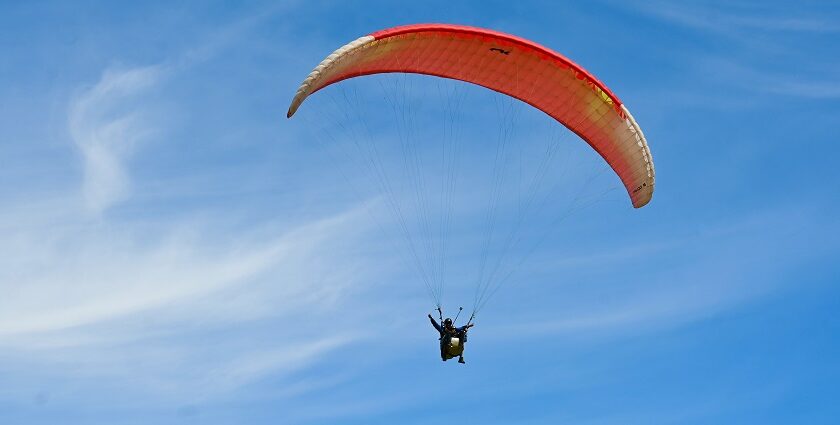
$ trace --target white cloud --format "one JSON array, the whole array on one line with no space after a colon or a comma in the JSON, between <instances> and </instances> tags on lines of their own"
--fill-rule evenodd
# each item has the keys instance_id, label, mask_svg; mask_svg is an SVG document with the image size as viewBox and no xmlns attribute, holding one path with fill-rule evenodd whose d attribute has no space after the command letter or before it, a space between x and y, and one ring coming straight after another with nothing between
<instances>
[{"instance_id":1,"label":"white cloud","mask_svg":"<svg viewBox=\"0 0 840 425\"><path fill-rule=\"evenodd\" d=\"M813 99L837 99L840 95L840 82L836 78L836 63L830 55L814 61L814 55L827 38L840 31L840 25L812 11L793 13L787 8L777 10L762 4L741 5L729 2L722 4L690 5L673 2L647 2L638 4L614 3L618 6L631 8L662 22L676 25L701 32L704 36L717 35L725 38L730 48L719 51L715 56L709 55L707 49L697 45L686 51L689 69L696 72L694 82L708 80L715 87L733 86L751 95L777 95ZM706 105L717 107L740 107L766 103L738 91L732 93L711 89L705 86L698 92L690 90L694 83L675 91L673 87L666 89L669 102Z\"/></svg>"},{"instance_id":2,"label":"white cloud","mask_svg":"<svg viewBox=\"0 0 840 425\"><path fill-rule=\"evenodd\" d=\"M783 74L776 71L772 72L762 69L760 70L745 64L740 64L738 59L709 58L705 57L698 60L695 66L699 69L708 70L708 74L725 81L727 85L734 86L744 91L756 94L767 94L797 97L807 99L835 99L840 98L840 81L833 81L829 79L809 75L805 75L801 72L788 74Z\"/></svg>"},{"instance_id":3,"label":"white cloud","mask_svg":"<svg viewBox=\"0 0 840 425\"><path fill-rule=\"evenodd\" d=\"M792 16L788 8L776 13L768 13L754 6L749 10L739 9L735 7L726 8L719 5L709 5L705 7L693 7L678 3L660 2L639 3L638 9L647 14L677 24L734 37L746 37L742 32L767 31L814 33L833 33L840 32L840 26L835 22L817 17L804 15Z\"/></svg>"},{"instance_id":4,"label":"white cloud","mask_svg":"<svg viewBox=\"0 0 840 425\"><path fill-rule=\"evenodd\" d=\"M365 291L369 276L380 271L344 249L367 230L364 212L355 210L284 231L269 222L243 233L218 233L213 223L160 223L151 227L84 219L63 213L32 219L14 218L19 226L1 226L0 253L18 253L0 258L0 341L5 373L11 383L22 371L36 369L58 383L70 380L103 388L114 385L128 391L171 400L215 397L267 376L282 377L314 364L325 355L362 337L355 326L368 313L349 306L357 293ZM328 324L336 310L360 311L337 324ZM291 315L305 315L309 320L288 327L285 322Z\"/></svg>"},{"instance_id":5,"label":"white cloud","mask_svg":"<svg viewBox=\"0 0 840 425\"><path fill-rule=\"evenodd\" d=\"M70 105L68 123L70 134L84 160L84 181L83 192L86 206L92 213L99 213L129 196L130 180L125 164L140 142L156 130L154 124L144 116L144 106L138 100L145 92L158 84L162 76L162 69L159 65L122 70L110 69L105 71L97 84L79 95Z\"/></svg>"},{"instance_id":6,"label":"white cloud","mask_svg":"<svg viewBox=\"0 0 840 425\"><path fill-rule=\"evenodd\" d=\"M0 349L4 360L2 368L14 393L0 391L0 397L15 399L34 375L49 376L57 392L65 382L104 391L111 387L162 400L187 400L219 396L267 376L289 376L361 337L352 326L368 313L362 312L328 328L319 316L353 301L353 293L365 290L365 278L380 272L383 266L372 267L346 247L368 230L364 210L352 210L289 227L282 220L242 223L225 210L218 220L206 219L214 211L185 211L175 220L148 216L136 221L103 216L102 212L131 196L130 159L152 135L165 137L148 98L174 68L157 65L130 69L107 69L95 85L83 91L70 103L68 121L70 135L84 162L82 210L76 197L61 194L23 201L0 212L0 329ZM306 313L312 320L288 328L283 321L291 315ZM292 382L301 392L312 385ZM269 334L259 328L268 324L273 328Z\"/></svg>"},{"instance_id":7,"label":"white cloud","mask_svg":"<svg viewBox=\"0 0 840 425\"><path fill-rule=\"evenodd\" d=\"M301 289L307 268L312 267L310 255L323 254L320 244L325 243L349 220L349 216L340 216L332 219L311 223L286 234L263 240L243 240L231 235L225 240L213 240L214 236L202 237L198 235L213 230L194 225L177 225L163 229L162 233L149 243L148 229L112 229L109 224L91 223L75 223L58 234L53 223L33 223L6 240L12 243L0 245L0 252L26 252L29 256L11 256L11 261L3 260L3 274L10 290L0 302L0 336L53 331L96 323L165 306L183 300L215 292L253 280L267 273L282 273L274 277L286 280L277 289L292 294Z\"/></svg>"},{"instance_id":8,"label":"white cloud","mask_svg":"<svg viewBox=\"0 0 840 425\"><path fill-rule=\"evenodd\" d=\"M225 391L236 388L269 375L275 377L297 371L311 365L327 353L359 339L359 335L352 334L337 335L311 340L292 341L280 347L249 353L237 358L208 374L209 380L213 383L208 386L217 391Z\"/></svg>"},{"instance_id":9,"label":"white cloud","mask_svg":"<svg viewBox=\"0 0 840 425\"><path fill-rule=\"evenodd\" d=\"M570 288L563 305L549 316L523 318L522 323L503 327L499 332L504 335L543 334L562 334L582 336L615 336L660 331L705 319L761 297L778 289L786 273L832 249L833 242L820 243L819 230L821 221L818 215L797 211L756 213L736 220L705 226L699 233L657 242L641 242L635 246L621 247L610 253L599 253L556 261L554 272L563 275L563 269L620 270L631 264L650 264L649 268L629 272L617 282L603 281L596 287ZM801 223L811 223L805 233Z\"/></svg>"},{"instance_id":10,"label":"white cloud","mask_svg":"<svg viewBox=\"0 0 840 425\"><path fill-rule=\"evenodd\" d=\"M23 200L0 210L0 371L6 383L0 390L0 401L19 400L47 390L66 402L83 399L85 393L117 397L116 403L181 403L228 396L239 388L268 377L284 380L291 395L337 382L295 375L340 349L365 337L357 331L375 308L357 309L357 299L388 266L373 264L353 251L370 229L363 209L348 210L331 206L329 215L314 211L309 221L292 225L279 219L245 223L226 209L182 210L176 219L148 215L131 219L101 214L132 196L132 177L130 161L153 138L166 138L154 97L169 78L207 60L273 13L274 7L242 20L202 45L168 62L150 66L106 69L97 83L78 92L69 104L67 122L70 136L83 161L82 199L67 192ZM354 311L335 324L335 311ZM142 206L154 201L133 199ZM286 323L295 316L308 320Z\"/></svg>"}]
</instances>

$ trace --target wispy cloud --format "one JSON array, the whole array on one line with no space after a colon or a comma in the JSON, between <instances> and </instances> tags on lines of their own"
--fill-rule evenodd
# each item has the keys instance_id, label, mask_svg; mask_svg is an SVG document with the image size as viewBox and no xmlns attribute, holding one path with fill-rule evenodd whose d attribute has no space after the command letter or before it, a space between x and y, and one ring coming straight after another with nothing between
<instances>
[{"instance_id":1,"label":"wispy cloud","mask_svg":"<svg viewBox=\"0 0 840 425\"><path fill-rule=\"evenodd\" d=\"M693 41L684 45L684 53L673 56L685 62L680 66L691 79L683 80L678 87L669 87L663 95L678 103L709 105L716 108L739 108L761 104L757 96L776 97L792 97L816 100L833 100L840 97L840 82L836 78L838 63L831 54L819 54L819 60L815 60L814 54L824 49L828 53L833 47L829 38L840 32L840 24L809 10L794 12L789 8L781 8L755 4L721 3L690 4L673 2L646 2L637 4L613 3L618 7L632 10L668 26L676 26L699 35L704 42ZM709 52L708 43L723 43L724 48Z\"/></svg>"},{"instance_id":2,"label":"wispy cloud","mask_svg":"<svg viewBox=\"0 0 840 425\"><path fill-rule=\"evenodd\" d=\"M83 192L86 209L93 214L99 214L130 196L131 178L129 163L133 155L152 137L165 137L162 121L153 116L160 107L149 99L154 92L165 85L168 79L187 72L192 68L217 56L240 40L256 27L294 4L290 2L277 5L268 5L224 26L217 28L202 41L172 57L155 64L132 67L114 66L105 69L100 78L93 86L84 88L70 103L67 122L71 138L79 150L84 161L84 180Z\"/></svg>"},{"instance_id":3,"label":"wispy cloud","mask_svg":"<svg viewBox=\"0 0 840 425\"><path fill-rule=\"evenodd\" d=\"M743 92L760 95L778 95L808 99L819 99L830 100L840 98L840 81L825 79L812 72L799 72L786 74L779 71L758 70L752 65L734 58L720 58L702 57L697 60L696 69L702 70L708 75L713 75L718 84L734 87Z\"/></svg>"},{"instance_id":4,"label":"wispy cloud","mask_svg":"<svg viewBox=\"0 0 840 425\"><path fill-rule=\"evenodd\" d=\"M729 36L744 36L743 32L756 31L785 32L795 32L825 34L840 32L840 26L836 22L819 17L802 15L798 16L791 16L790 9L786 8L776 13L769 13L754 6L748 11L731 4L698 6L692 6L680 3L662 2L647 2L632 6L647 14L675 24Z\"/></svg>"},{"instance_id":5,"label":"wispy cloud","mask_svg":"<svg viewBox=\"0 0 840 425\"><path fill-rule=\"evenodd\" d=\"M0 211L0 348L5 386L0 391L0 399L15 400L22 394L45 391L33 382L33 369L53 383L45 390L61 392L65 385L105 393L111 387L142 396L146 403L177 403L220 396L267 377L287 378L296 393L331 382L294 376L340 348L364 338L353 324L367 318L365 310L329 326L323 312L347 306L383 268L355 255L352 249L369 228L364 210L335 206L329 213L313 212L308 219L287 222L281 217L246 223L224 206L218 210L186 207L177 218L146 216L132 220L103 213L128 199L153 208L155 200L135 199L132 187L145 185L140 173L132 176L132 159L142 150L157 147L152 141L172 139L168 125L178 125L162 118L158 100L167 101L162 89L173 79L217 55L278 10L274 6L222 28L205 42L170 60L147 66L106 68L96 83L82 87L68 104L67 129L82 162L83 178L80 188L64 187L61 194L32 196ZM309 320L286 326L289 317L306 313Z\"/></svg>"},{"instance_id":6,"label":"wispy cloud","mask_svg":"<svg viewBox=\"0 0 840 425\"><path fill-rule=\"evenodd\" d=\"M228 391L267 376L276 377L295 372L315 363L327 353L359 339L359 335L349 334L333 335L312 340L302 340L276 348L263 351L251 352L215 370L207 376L212 383L210 387L217 391Z\"/></svg>"},{"instance_id":7,"label":"wispy cloud","mask_svg":"<svg viewBox=\"0 0 840 425\"><path fill-rule=\"evenodd\" d=\"M11 243L0 245L0 253L18 251L33 253L28 256L8 256L3 268L4 279L13 289L0 303L0 334L8 335L50 331L91 324L161 307L246 282L264 273L282 271L288 280L277 289L293 295L303 283L294 280L304 274L299 268L307 267L307 257L349 218L339 218L310 224L288 234L265 240L215 240L211 237L200 237L204 225L174 225L149 243L149 230L135 230L130 227L115 231L97 223L77 223L58 233L53 223L34 223L6 239ZM68 246L76 247L73 251L65 251ZM40 233L37 228L50 229Z\"/></svg>"},{"instance_id":8,"label":"wispy cloud","mask_svg":"<svg viewBox=\"0 0 840 425\"><path fill-rule=\"evenodd\" d=\"M802 266L802 262L833 249L833 241L818 243L819 219L815 217L804 219L802 211L789 212L751 215L735 222L728 222L708 227L700 234L624 248L612 253L573 258L555 263L557 269L565 268L598 270L607 267L624 268L640 262L671 264L660 271L656 268L632 272L626 277L633 285L614 284L602 282L597 290L578 289L564 295L572 303L559 310L561 314L559 318L527 321L521 325L508 326L501 333L529 334L559 333L579 336L629 334L667 329L710 317L761 297L778 288L781 283L780 276ZM715 246L715 250L696 252L695 246ZM600 290L612 291L616 295L604 300ZM761 235L761 246L756 246L757 235ZM796 223L813 222L804 228Z\"/></svg>"},{"instance_id":9,"label":"wispy cloud","mask_svg":"<svg viewBox=\"0 0 840 425\"><path fill-rule=\"evenodd\" d=\"M343 246L365 228L362 212L354 211L280 232L270 225L239 235L215 234L213 223L167 224L154 229L117 226L99 221L66 223L73 218L59 215L50 221L17 219L17 231L5 226L0 252L25 254L3 256L0 265L4 296L0 302L0 338L7 377L13 380L18 371L34 367L60 381L73 377L81 382L96 377L97 385L125 385L141 393L165 393L168 398L183 392L194 398L212 397L269 375L280 376L309 366L324 355L361 337L353 328L354 319L346 317L341 326L327 326L318 319L318 310L342 308L346 294L365 290L364 280L375 268L362 273L354 269L365 262L329 247ZM226 333L230 329L239 329L252 336L263 334L259 327L272 326L263 340L242 341L240 332ZM282 323L291 315L306 313L311 319L289 328ZM212 336L216 343L209 345L203 339ZM333 255L347 261L328 260ZM137 367L125 369L130 362Z\"/></svg>"},{"instance_id":10,"label":"wispy cloud","mask_svg":"<svg viewBox=\"0 0 840 425\"><path fill-rule=\"evenodd\" d=\"M84 180L83 193L87 209L94 213L99 213L127 197L130 187L130 179L125 163L143 140L156 132L155 125L144 114L144 105L138 102L139 97L160 82L163 74L161 66L150 66L123 70L111 69L106 70L97 84L81 93L70 105L68 120L69 131L84 160Z\"/></svg>"}]
</instances>

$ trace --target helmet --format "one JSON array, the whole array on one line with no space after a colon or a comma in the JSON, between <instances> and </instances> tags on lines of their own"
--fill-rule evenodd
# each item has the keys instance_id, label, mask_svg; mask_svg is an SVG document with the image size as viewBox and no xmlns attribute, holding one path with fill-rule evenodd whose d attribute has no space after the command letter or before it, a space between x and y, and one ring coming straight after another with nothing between
<instances>
[{"instance_id":1,"label":"helmet","mask_svg":"<svg viewBox=\"0 0 840 425\"><path fill-rule=\"evenodd\" d=\"M446 318L443 323L446 326L452 326L453 323L451 319L450 318Z\"/></svg>"}]
</instances>

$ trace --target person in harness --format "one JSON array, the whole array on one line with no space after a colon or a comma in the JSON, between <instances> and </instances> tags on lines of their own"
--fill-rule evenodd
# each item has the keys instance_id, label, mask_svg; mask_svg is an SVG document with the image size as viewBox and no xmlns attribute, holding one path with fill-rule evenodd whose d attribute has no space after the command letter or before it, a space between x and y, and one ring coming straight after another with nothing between
<instances>
[{"instance_id":1,"label":"person in harness","mask_svg":"<svg viewBox=\"0 0 840 425\"><path fill-rule=\"evenodd\" d=\"M467 330L475 325L470 323L464 326L455 328L452 319L448 318L444 319L442 327L429 313L428 317L434 327L440 334L440 343L441 357L442 362L455 357L459 357L458 363L465 363L463 356L464 346L467 340Z\"/></svg>"}]
</instances>

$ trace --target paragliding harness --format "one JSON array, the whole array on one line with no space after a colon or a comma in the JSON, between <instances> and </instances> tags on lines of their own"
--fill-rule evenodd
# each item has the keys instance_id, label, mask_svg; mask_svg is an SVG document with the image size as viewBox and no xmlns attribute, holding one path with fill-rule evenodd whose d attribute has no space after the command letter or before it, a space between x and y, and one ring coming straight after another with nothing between
<instances>
[{"instance_id":1,"label":"paragliding harness","mask_svg":"<svg viewBox=\"0 0 840 425\"><path fill-rule=\"evenodd\" d=\"M439 305L437 308L441 325L440 338L441 357L443 361L458 357L462 357L465 344L467 340L467 335L468 327L473 319L475 314L472 314L466 326L460 329L453 327L463 308L460 306L459 311L451 325L455 332L454 333L445 327L441 308Z\"/></svg>"}]
</instances>

